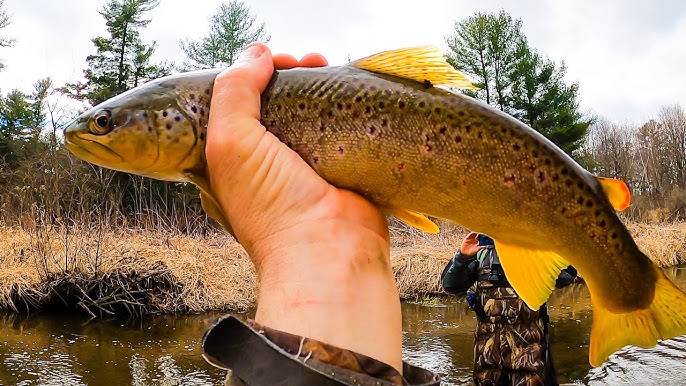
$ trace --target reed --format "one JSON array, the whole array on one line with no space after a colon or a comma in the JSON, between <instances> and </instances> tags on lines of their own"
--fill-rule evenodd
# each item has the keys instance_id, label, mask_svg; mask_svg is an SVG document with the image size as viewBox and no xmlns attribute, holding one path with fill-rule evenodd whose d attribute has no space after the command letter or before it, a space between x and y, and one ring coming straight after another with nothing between
<instances>
[{"instance_id":1,"label":"reed","mask_svg":"<svg viewBox=\"0 0 686 386\"><path fill-rule=\"evenodd\" d=\"M156 313L193 313L214 310L229 311L243 311L254 305L256 290L256 275L245 250L230 236L221 232L183 234L166 230L115 229L99 224L84 226L51 225L43 223L32 227L0 226L0 308L13 311L32 310L45 308L78 309L93 316L121 313L137 315ZM441 294L439 279L442 269L458 247L467 231L450 223L442 223L440 235L428 235L391 220L391 261L401 299L422 299L428 296ZM641 248L661 267L686 264L686 222L655 224L630 223L629 228Z\"/></svg>"}]
</instances>

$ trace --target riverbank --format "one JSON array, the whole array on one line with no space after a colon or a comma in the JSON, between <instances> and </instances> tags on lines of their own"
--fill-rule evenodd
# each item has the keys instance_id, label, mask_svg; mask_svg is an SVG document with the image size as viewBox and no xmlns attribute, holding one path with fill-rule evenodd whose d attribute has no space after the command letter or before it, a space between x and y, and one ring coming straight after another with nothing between
<instances>
[{"instance_id":1,"label":"riverbank","mask_svg":"<svg viewBox=\"0 0 686 386\"><path fill-rule=\"evenodd\" d=\"M0 227L0 309L17 311L47 308L78 309L93 316L120 313L132 314L205 312L210 310L243 311L254 305L256 280L254 270L243 248L229 235L218 233L203 236L136 230L81 229L58 227L41 227L32 230ZM441 224L441 235L430 235L400 226L392 226L392 264L401 297L405 299L420 299L425 296L440 293L438 281L441 271L460 243L465 234L464 230L451 224ZM629 228L643 251L662 267L686 264L686 222L659 225L630 224Z\"/></svg>"}]
</instances>

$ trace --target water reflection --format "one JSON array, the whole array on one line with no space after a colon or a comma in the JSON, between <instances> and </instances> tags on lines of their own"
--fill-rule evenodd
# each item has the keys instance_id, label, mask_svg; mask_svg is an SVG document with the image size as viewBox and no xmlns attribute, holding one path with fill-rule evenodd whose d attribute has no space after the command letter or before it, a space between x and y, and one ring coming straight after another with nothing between
<instances>
[{"instance_id":1,"label":"water reflection","mask_svg":"<svg viewBox=\"0 0 686 386\"><path fill-rule=\"evenodd\" d=\"M120 320L92 321L79 317L60 315L37 314L30 316L0 316L0 327L2 338L0 345L0 385L65 385L70 386L97 385L220 385L223 378L222 372L210 366L201 358L199 340L203 332L217 315L173 317L163 316L134 321Z\"/></svg>"},{"instance_id":2,"label":"water reflection","mask_svg":"<svg viewBox=\"0 0 686 386\"><path fill-rule=\"evenodd\" d=\"M38 314L30 316L0 316L0 385L40 386L123 385L145 386L152 385L222 385L224 373L208 365L201 357L199 342L203 333L218 315L153 317L140 320L107 320L91 321L79 316ZM686 384L686 336L663 342L653 349L629 348L614 355L602 366L592 370L588 364L589 339L592 316L589 295L585 286L576 285L555 292L549 302L553 355L561 382L592 385L633 385ZM404 356L408 361L442 374L446 385L470 385L475 317L463 299L449 298L431 306L403 303ZM675 270L670 273L682 288L686 287L686 270Z\"/></svg>"}]
</instances>

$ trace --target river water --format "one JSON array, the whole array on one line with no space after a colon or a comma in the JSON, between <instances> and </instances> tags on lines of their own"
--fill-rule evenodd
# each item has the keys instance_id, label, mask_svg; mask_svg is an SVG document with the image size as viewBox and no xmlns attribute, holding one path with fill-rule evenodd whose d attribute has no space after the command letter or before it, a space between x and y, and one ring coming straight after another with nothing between
<instances>
[{"instance_id":1,"label":"river water","mask_svg":"<svg viewBox=\"0 0 686 386\"><path fill-rule=\"evenodd\" d=\"M220 315L212 314L196 316L161 316L138 319L89 320L81 316L41 313L28 316L8 315L0 316L0 385L33 385L102 386L123 385L221 385L225 374L205 363L201 356L199 342L204 331ZM560 382L590 385L686 385L686 336L662 342L654 349L627 348L615 354L600 367L592 369L588 364L588 349L591 321L590 299L585 285L574 285L555 292L549 302L553 354ZM427 304L403 303L404 353L406 360L441 373L446 385L470 385L474 320L463 299L447 298ZM686 287L686 269L668 271L682 288Z\"/></svg>"}]
</instances>

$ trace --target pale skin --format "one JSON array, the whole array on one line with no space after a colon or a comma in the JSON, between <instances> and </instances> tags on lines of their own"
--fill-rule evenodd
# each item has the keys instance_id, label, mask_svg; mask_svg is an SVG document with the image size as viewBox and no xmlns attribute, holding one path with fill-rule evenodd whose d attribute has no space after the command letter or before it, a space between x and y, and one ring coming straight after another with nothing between
<instances>
[{"instance_id":1,"label":"pale skin","mask_svg":"<svg viewBox=\"0 0 686 386\"><path fill-rule=\"evenodd\" d=\"M302 66L313 67L326 65L325 59L317 54L306 55L299 61L288 55L273 55L264 44L254 43L246 48L238 61L217 77L213 93L206 150L211 186L239 241L245 248L255 266L259 278L258 305L255 320L261 324L282 331L315 339L364 354L386 363L402 372L401 336L402 332L400 302L390 263L390 245L387 221L381 211L359 195L333 187L316 174L300 157L260 125L260 94L266 87L274 70Z\"/></svg>"}]
</instances>

